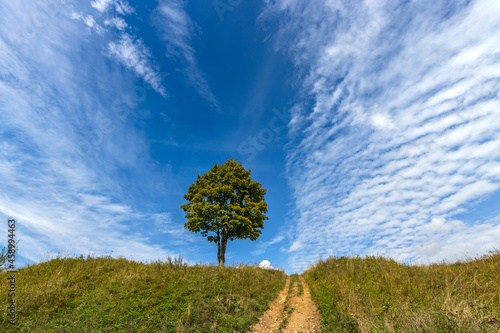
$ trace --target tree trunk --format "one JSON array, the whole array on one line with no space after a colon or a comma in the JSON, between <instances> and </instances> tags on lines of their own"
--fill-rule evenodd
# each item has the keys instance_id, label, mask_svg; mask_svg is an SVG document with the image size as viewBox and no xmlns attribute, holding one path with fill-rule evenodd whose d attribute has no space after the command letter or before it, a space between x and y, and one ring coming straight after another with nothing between
<instances>
[{"instance_id":1,"label":"tree trunk","mask_svg":"<svg viewBox=\"0 0 500 333\"><path fill-rule=\"evenodd\" d=\"M219 232L218 230L217 234L218 238L218 243L217 241L218 247L218 257L219 265L220 267L224 266L225 260L225 252L227 244L227 240L224 234L224 232Z\"/></svg>"},{"instance_id":2,"label":"tree trunk","mask_svg":"<svg viewBox=\"0 0 500 333\"><path fill-rule=\"evenodd\" d=\"M222 261L222 266L224 266L225 260L225 254L227 242L227 239L224 237L222 237L222 249L221 253Z\"/></svg>"},{"instance_id":3,"label":"tree trunk","mask_svg":"<svg viewBox=\"0 0 500 333\"><path fill-rule=\"evenodd\" d=\"M221 243L220 232L221 231L217 230L217 244L218 248L217 257L219 262L219 266L224 266L223 265L223 262L222 265L221 264Z\"/></svg>"}]
</instances>

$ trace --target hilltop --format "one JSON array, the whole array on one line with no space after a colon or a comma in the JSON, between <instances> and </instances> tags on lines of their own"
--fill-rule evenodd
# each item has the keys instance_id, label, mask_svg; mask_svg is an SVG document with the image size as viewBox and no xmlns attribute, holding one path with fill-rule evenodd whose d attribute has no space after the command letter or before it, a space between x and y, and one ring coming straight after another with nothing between
<instances>
[{"instance_id":1,"label":"hilltop","mask_svg":"<svg viewBox=\"0 0 500 333\"><path fill-rule=\"evenodd\" d=\"M17 271L17 319L14 328L7 320L5 315L1 315L0 326L4 332L34 331L101 332L209 332L247 331L267 309L269 304L285 286L286 274L281 271L260 269L252 266L222 267L207 265L188 266L180 260L143 264L121 258L97 257L78 258L58 258L35 265L25 267ZM4 310L8 301L7 292L1 292L0 299ZM1 278L0 290L7 291L7 279Z\"/></svg>"},{"instance_id":2,"label":"hilltop","mask_svg":"<svg viewBox=\"0 0 500 333\"><path fill-rule=\"evenodd\" d=\"M210 265L187 266L180 258L163 262L139 263L122 258L100 257L58 258L19 269L17 273L17 323L13 326L7 322L6 316L0 317L0 331L7 332L55 331L60 332L220 332L286 332L306 327L329 332L500 332L500 250L495 250L482 257L449 264L407 265L382 257L333 257L318 261L301 275L288 276L282 271L261 269L255 266L221 267ZM7 292L2 292L0 299L5 311L8 300ZM7 280L1 277L0 290L7 290Z\"/></svg>"}]
</instances>

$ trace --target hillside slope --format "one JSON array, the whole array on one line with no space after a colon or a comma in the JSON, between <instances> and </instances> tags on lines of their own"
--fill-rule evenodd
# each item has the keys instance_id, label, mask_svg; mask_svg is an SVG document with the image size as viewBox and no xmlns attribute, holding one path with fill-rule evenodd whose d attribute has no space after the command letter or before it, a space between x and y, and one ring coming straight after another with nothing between
<instances>
[{"instance_id":1,"label":"hillside slope","mask_svg":"<svg viewBox=\"0 0 500 333\"><path fill-rule=\"evenodd\" d=\"M276 298L280 290L284 288L286 277L284 272L248 267L237 268L200 265L190 266L183 265L180 261L143 264L123 259L81 257L77 258L60 258L20 269L16 274L17 282L17 318L15 326L7 322L6 316L2 315L0 321L0 332L51 332L198 332L245 332L255 323L268 307L269 302ZM6 292L1 292L0 299L3 315L9 300ZM7 291L7 280L1 276L0 290Z\"/></svg>"},{"instance_id":2,"label":"hillside slope","mask_svg":"<svg viewBox=\"0 0 500 333\"><path fill-rule=\"evenodd\" d=\"M436 264L421 266L400 265L395 261L377 257L336 257L321 261L302 274L310 286L312 297L317 304L321 314L323 327L328 332L500 332L500 251L496 250L481 258L450 264Z\"/></svg>"}]
</instances>

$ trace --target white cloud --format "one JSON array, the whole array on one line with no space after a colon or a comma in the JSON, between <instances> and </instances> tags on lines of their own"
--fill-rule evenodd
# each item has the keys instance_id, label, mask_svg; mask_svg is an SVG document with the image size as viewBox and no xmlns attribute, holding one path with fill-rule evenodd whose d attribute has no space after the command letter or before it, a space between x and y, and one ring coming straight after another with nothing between
<instances>
[{"instance_id":1,"label":"white cloud","mask_svg":"<svg viewBox=\"0 0 500 333\"><path fill-rule=\"evenodd\" d=\"M0 28L0 150L0 214L2 218L13 217L18 220L18 236L20 240L20 255L35 261L40 260L45 253L67 251L77 254L93 251L100 254L112 251L116 254L139 259L153 259L173 253L147 241L143 234L134 230L132 222L138 223L152 218L147 213L139 212L132 208L124 193L122 179L117 178L118 169L143 170L147 145L141 135L134 130L133 119L127 119L114 108L113 99L133 109L134 103L128 101L128 83L120 74L106 71L99 43L97 48L85 47L85 57L81 57L82 44L88 45L86 39L94 37L81 35L81 24L76 22L70 8L48 1L35 4L22 1L0 3L0 12L9 14L2 17ZM26 18L37 16L46 18L51 24L42 24ZM106 96L102 97L101 87L106 87Z\"/></svg>"},{"instance_id":2,"label":"white cloud","mask_svg":"<svg viewBox=\"0 0 500 333\"><path fill-rule=\"evenodd\" d=\"M103 34L104 30L100 25L96 23L95 19L90 15L86 15L86 16L81 13L72 12L71 17L75 20L80 20L90 29L94 28L93 29L99 34Z\"/></svg>"},{"instance_id":3,"label":"white cloud","mask_svg":"<svg viewBox=\"0 0 500 333\"><path fill-rule=\"evenodd\" d=\"M375 127L375 128L383 130L386 129L395 129L396 127L387 114L382 114L376 113L372 118L372 122Z\"/></svg>"},{"instance_id":4,"label":"white cloud","mask_svg":"<svg viewBox=\"0 0 500 333\"><path fill-rule=\"evenodd\" d=\"M175 224L172 220L171 213L159 213L152 216L154 223L154 232L162 233L171 236L170 244L177 245L186 245L184 244L195 242L195 239L192 233L185 229L183 225L179 225Z\"/></svg>"},{"instance_id":5,"label":"white cloud","mask_svg":"<svg viewBox=\"0 0 500 333\"><path fill-rule=\"evenodd\" d=\"M98 11L103 12L107 10L110 5L115 1L113 0L95 0L90 2L91 6L98 10Z\"/></svg>"},{"instance_id":6,"label":"white cloud","mask_svg":"<svg viewBox=\"0 0 500 333\"><path fill-rule=\"evenodd\" d=\"M115 9L117 13L122 14L120 15L130 14L134 12L134 9L129 5L127 1L117 0L94 0L90 3L92 7L93 7L102 13L107 11L113 8Z\"/></svg>"},{"instance_id":7,"label":"white cloud","mask_svg":"<svg viewBox=\"0 0 500 333\"><path fill-rule=\"evenodd\" d=\"M129 33L124 31L128 28L128 24L122 16L133 13L134 9L129 5L127 1L113 0L96 0L91 2L91 6L98 10L102 16L109 16L102 22L106 26L114 27L121 32L119 40L108 42L108 55L121 63L153 87L153 89L159 93L164 97L167 97L166 90L163 85L161 76L153 61L151 53L142 40ZM99 26L91 15L85 15L73 12L72 17L78 20L82 20L85 24L91 28L95 26L96 31L101 34L104 30ZM108 11L114 8L115 12L110 15Z\"/></svg>"},{"instance_id":8,"label":"white cloud","mask_svg":"<svg viewBox=\"0 0 500 333\"><path fill-rule=\"evenodd\" d=\"M271 240L267 242L261 242L256 245L257 249L251 252L252 255L260 255L266 252L267 248L272 245L279 243L283 241L285 237L282 235L277 235Z\"/></svg>"},{"instance_id":9,"label":"white cloud","mask_svg":"<svg viewBox=\"0 0 500 333\"><path fill-rule=\"evenodd\" d=\"M302 270L318 258L331 254L376 253L396 257L401 260L426 260L455 259L464 254L463 247L471 256L497 245L499 222L464 222L453 217L483 198L498 194L500 183L498 171L500 135L500 72L498 65L500 50L500 6L492 6L490 1L462 2L440 1L442 6L436 6L429 1L406 3L398 8L386 8L384 3L373 2L355 5L340 1L320 4L298 1L277 1L263 12L263 18L275 15L281 20L276 46L288 49L298 71L307 73L302 84L305 95L314 97L314 107L307 112L299 101L300 113L295 113L289 129L293 134L287 159L288 178L293 190L298 215L293 245L289 248L291 269Z\"/></svg>"},{"instance_id":10,"label":"white cloud","mask_svg":"<svg viewBox=\"0 0 500 333\"><path fill-rule=\"evenodd\" d=\"M132 71L146 82L152 86L154 90L161 94L164 98L168 96L162 82L162 78L157 68L154 64L153 59L149 50L141 39L125 31L128 27L128 25L121 15L128 13L132 13L133 9L125 2L110 0L99 0L91 3L92 6L102 13L106 12L111 5L117 9L117 14L112 15L112 17L104 19L103 24L106 26L114 27L121 32L120 36L118 40L109 42L107 46L108 55L116 60ZM71 15L72 19L81 21L91 29L94 29L98 34L102 35L105 30L98 24L93 16L79 12L72 11Z\"/></svg>"},{"instance_id":11,"label":"white cloud","mask_svg":"<svg viewBox=\"0 0 500 333\"><path fill-rule=\"evenodd\" d=\"M432 218L431 222L426 224L422 226L421 230L424 230L425 232L432 233L440 233L447 232L453 229L460 230L464 228L465 226L463 222L461 221L455 220L447 223L445 218L441 217L435 217L437 218Z\"/></svg>"},{"instance_id":12,"label":"white cloud","mask_svg":"<svg viewBox=\"0 0 500 333\"><path fill-rule=\"evenodd\" d=\"M112 58L114 58L120 62L126 67L134 71L137 75L141 77L155 89L159 93L166 98L166 91L162 84L161 79L158 75L156 69L153 68L150 51L146 48L141 39L135 40L127 33L122 33L120 40L117 42L110 42L108 46L109 53Z\"/></svg>"},{"instance_id":13,"label":"white cloud","mask_svg":"<svg viewBox=\"0 0 500 333\"><path fill-rule=\"evenodd\" d=\"M303 248L304 246L301 241L295 241L290 247L287 251L288 252L294 252Z\"/></svg>"},{"instance_id":14,"label":"white cloud","mask_svg":"<svg viewBox=\"0 0 500 333\"><path fill-rule=\"evenodd\" d=\"M125 30L128 26L128 25L123 18L118 17L114 17L110 19L106 19L104 22L105 25L109 26L113 26L117 28L117 29L121 31Z\"/></svg>"},{"instance_id":15,"label":"white cloud","mask_svg":"<svg viewBox=\"0 0 500 333\"><path fill-rule=\"evenodd\" d=\"M185 73L189 82L194 86L200 95L208 101L211 105L217 109L219 108L219 104L212 92L204 73L199 69L194 50L190 44L194 25L183 7L185 2L178 0L158 0L157 14L155 19L157 28L159 29L160 36L166 43L167 51L166 55L184 63L185 69Z\"/></svg>"},{"instance_id":16,"label":"white cloud","mask_svg":"<svg viewBox=\"0 0 500 333\"><path fill-rule=\"evenodd\" d=\"M258 267L262 268L263 269L267 269L276 270L278 269L272 266L270 261L266 260L262 260L259 264Z\"/></svg>"}]
</instances>

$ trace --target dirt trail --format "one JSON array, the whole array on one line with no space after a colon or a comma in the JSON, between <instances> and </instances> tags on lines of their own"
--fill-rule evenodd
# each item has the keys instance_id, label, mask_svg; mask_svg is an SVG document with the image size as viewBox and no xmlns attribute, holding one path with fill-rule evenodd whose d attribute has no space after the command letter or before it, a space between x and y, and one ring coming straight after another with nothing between
<instances>
[{"instance_id":1,"label":"dirt trail","mask_svg":"<svg viewBox=\"0 0 500 333\"><path fill-rule=\"evenodd\" d=\"M285 332L283 333L294 332L321 332L320 321L320 316L316 306L310 296L310 291L308 286L303 277L299 276L299 281L295 282L290 287L290 277L287 278L285 287L274 301L270 303L270 307L261 318L259 322L255 325L251 331L252 333ZM302 293L300 291L302 285Z\"/></svg>"}]
</instances>

